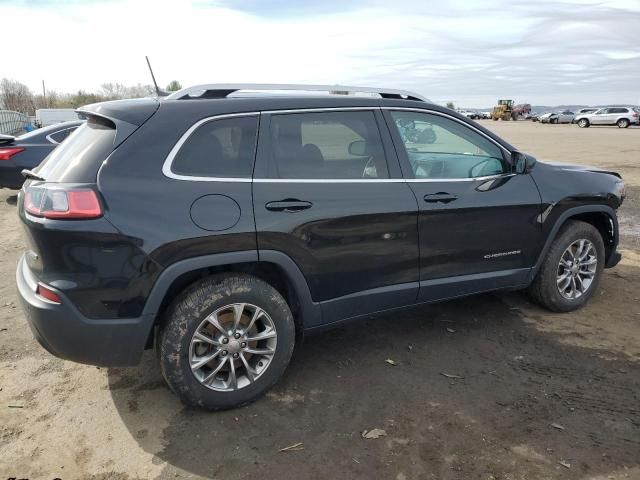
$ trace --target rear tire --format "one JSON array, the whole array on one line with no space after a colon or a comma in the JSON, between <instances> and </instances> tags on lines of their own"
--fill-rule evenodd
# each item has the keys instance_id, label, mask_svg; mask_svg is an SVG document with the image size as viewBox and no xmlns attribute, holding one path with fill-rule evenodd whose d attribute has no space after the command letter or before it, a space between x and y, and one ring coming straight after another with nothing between
<instances>
[{"instance_id":1,"label":"rear tire","mask_svg":"<svg viewBox=\"0 0 640 480\"><path fill-rule=\"evenodd\" d=\"M220 410L241 406L256 400L274 385L284 372L290 360L295 342L295 326L289 306L279 292L262 280L246 274L221 274L208 277L192 285L179 294L166 311L160 332L158 350L162 373L170 388L185 404L211 410Z\"/></svg>"},{"instance_id":2,"label":"rear tire","mask_svg":"<svg viewBox=\"0 0 640 480\"><path fill-rule=\"evenodd\" d=\"M588 128L590 125L589 121L586 119L580 119L577 123L580 128Z\"/></svg>"},{"instance_id":3,"label":"rear tire","mask_svg":"<svg viewBox=\"0 0 640 480\"><path fill-rule=\"evenodd\" d=\"M619 119L616 124L620 128L625 128L629 127L630 123L631 122L627 119L626 119L622 118L624 119Z\"/></svg>"},{"instance_id":4,"label":"rear tire","mask_svg":"<svg viewBox=\"0 0 640 480\"><path fill-rule=\"evenodd\" d=\"M570 220L561 228L554 240L532 284L528 289L529 296L538 304L554 312L567 312L575 310L583 306L591 297L598 287L605 261L605 254L604 243L599 231L592 225L582 221Z\"/></svg>"}]
</instances>

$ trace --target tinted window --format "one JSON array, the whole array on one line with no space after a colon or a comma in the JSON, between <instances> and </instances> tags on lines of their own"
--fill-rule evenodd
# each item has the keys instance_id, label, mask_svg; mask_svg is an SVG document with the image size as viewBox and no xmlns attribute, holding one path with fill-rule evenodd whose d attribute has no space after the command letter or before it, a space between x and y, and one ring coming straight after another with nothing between
<instances>
[{"instance_id":1,"label":"tinted window","mask_svg":"<svg viewBox=\"0 0 640 480\"><path fill-rule=\"evenodd\" d=\"M609 109L609 113L628 113L628 110L625 108L615 107Z\"/></svg>"},{"instance_id":2,"label":"tinted window","mask_svg":"<svg viewBox=\"0 0 640 480\"><path fill-rule=\"evenodd\" d=\"M388 178L388 170L381 140L374 113L367 111L352 111L350 112L326 112L274 115L271 120L271 134L272 160L269 174L269 178L310 179L347 179Z\"/></svg>"},{"instance_id":3,"label":"tinted window","mask_svg":"<svg viewBox=\"0 0 640 480\"><path fill-rule=\"evenodd\" d=\"M66 139L76 128L77 127L72 127L74 128L69 128L53 133L49 135L50 139L59 144L60 143Z\"/></svg>"},{"instance_id":4,"label":"tinted window","mask_svg":"<svg viewBox=\"0 0 640 480\"><path fill-rule=\"evenodd\" d=\"M201 125L192 133L181 147L173 160L171 171L180 175L228 178L250 178L252 173L257 134L258 116L248 116L222 119L215 119Z\"/></svg>"},{"instance_id":5,"label":"tinted window","mask_svg":"<svg viewBox=\"0 0 640 480\"><path fill-rule=\"evenodd\" d=\"M54 149L38 168L38 174L52 182L95 182L99 167L112 151L116 132L115 126L111 121L98 117L90 117L88 121L79 127L68 140Z\"/></svg>"},{"instance_id":6,"label":"tinted window","mask_svg":"<svg viewBox=\"0 0 640 480\"><path fill-rule=\"evenodd\" d=\"M491 141L468 127L456 121L437 115L404 111L393 111L391 114L405 147L415 178L421 179L454 178L469 178L486 176L504 173L505 167L501 149Z\"/></svg>"}]
</instances>

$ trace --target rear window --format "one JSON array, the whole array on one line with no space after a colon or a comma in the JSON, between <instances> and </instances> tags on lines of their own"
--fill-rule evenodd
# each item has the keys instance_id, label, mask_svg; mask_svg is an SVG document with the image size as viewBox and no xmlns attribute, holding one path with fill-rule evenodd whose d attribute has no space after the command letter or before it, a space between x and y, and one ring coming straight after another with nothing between
<instances>
[{"instance_id":1,"label":"rear window","mask_svg":"<svg viewBox=\"0 0 640 480\"><path fill-rule=\"evenodd\" d=\"M38 168L37 173L49 182L82 183L90 183L95 182L99 167L113 150L114 141L116 133L115 125L111 121L98 117L89 117L88 121L72 133L67 140L52 151Z\"/></svg>"},{"instance_id":2,"label":"rear window","mask_svg":"<svg viewBox=\"0 0 640 480\"><path fill-rule=\"evenodd\" d=\"M77 127L71 127L73 128L69 128L62 130L58 131L49 135L48 138L54 142L58 144L62 143Z\"/></svg>"}]
</instances>

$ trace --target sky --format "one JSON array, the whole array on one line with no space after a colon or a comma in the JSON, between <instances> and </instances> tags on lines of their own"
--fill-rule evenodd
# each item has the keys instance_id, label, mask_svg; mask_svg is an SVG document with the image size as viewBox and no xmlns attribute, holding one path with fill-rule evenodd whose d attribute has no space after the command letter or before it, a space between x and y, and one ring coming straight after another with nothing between
<instances>
[{"instance_id":1,"label":"sky","mask_svg":"<svg viewBox=\"0 0 640 480\"><path fill-rule=\"evenodd\" d=\"M500 97L538 105L626 103L640 105L640 0L373 0L327 0L316 2L305 0L172 0L0 0L4 51L14 52L0 65L0 77L14 78L40 93L43 79L47 88L63 92L98 90L102 83L115 82L126 84L151 83L144 56L148 54L161 87L176 78L184 86L205 83L302 83L371 86L412 90L440 104L450 100L460 107L492 107Z\"/></svg>"}]
</instances>

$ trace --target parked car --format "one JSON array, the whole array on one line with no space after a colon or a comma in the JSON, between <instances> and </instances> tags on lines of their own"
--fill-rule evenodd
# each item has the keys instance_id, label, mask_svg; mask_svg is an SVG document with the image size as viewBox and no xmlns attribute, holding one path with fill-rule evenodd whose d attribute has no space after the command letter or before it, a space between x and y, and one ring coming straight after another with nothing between
<instances>
[{"instance_id":1,"label":"parked car","mask_svg":"<svg viewBox=\"0 0 640 480\"><path fill-rule=\"evenodd\" d=\"M527 289L534 300L556 313L581 308L597 290L604 269L619 263L617 210L624 198L624 185L618 173L595 168L537 162L485 128L414 93L380 89L340 87L340 91L369 93L369 97L354 95L304 95L296 90L337 90L335 86L237 85L201 85L177 91L161 101L146 99L100 103L82 108L89 120L33 171L18 196L17 207L28 241L15 275L23 310L37 340L54 355L77 362L108 366L138 364L145 348L156 348L162 374L172 389L185 403L209 409L231 408L252 401L271 388L287 368L294 346L305 334L382 311L502 289ZM405 129L410 123L430 126L438 140L430 144ZM268 89L291 92L277 96L260 94Z\"/></svg>"},{"instance_id":2,"label":"parked car","mask_svg":"<svg viewBox=\"0 0 640 480\"><path fill-rule=\"evenodd\" d=\"M575 118L582 115L596 112L599 109L597 108L590 107L588 108L584 108L577 111L574 118L571 123L576 123L576 122Z\"/></svg>"},{"instance_id":3,"label":"parked car","mask_svg":"<svg viewBox=\"0 0 640 480\"><path fill-rule=\"evenodd\" d=\"M575 121L579 127L584 128L594 125L616 125L620 128L626 128L631 125L640 125L639 112L633 107L604 107L592 113L583 114L576 116Z\"/></svg>"},{"instance_id":4,"label":"parked car","mask_svg":"<svg viewBox=\"0 0 640 480\"><path fill-rule=\"evenodd\" d=\"M32 131L18 137L0 135L0 188L20 189L24 181L24 177L21 173L23 169L32 169L38 166L51 151L81 125L84 121L71 121Z\"/></svg>"},{"instance_id":5,"label":"parked car","mask_svg":"<svg viewBox=\"0 0 640 480\"><path fill-rule=\"evenodd\" d=\"M460 114L466 116L466 117L474 120L479 119L481 118L481 114L472 111L459 109L460 110L455 110Z\"/></svg>"},{"instance_id":6,"label":"parked car","mask_svg":"<svg viewBox=\"0 0 640 480\"><path fill-rule=\"evenodd\" d=\"M549 113L539 116L538 120L542 123L558 124L561 123L571 123L574 117L574 113L570 111L565 111L561 112L553 112Z\"/></svg>"}]
</instances>

